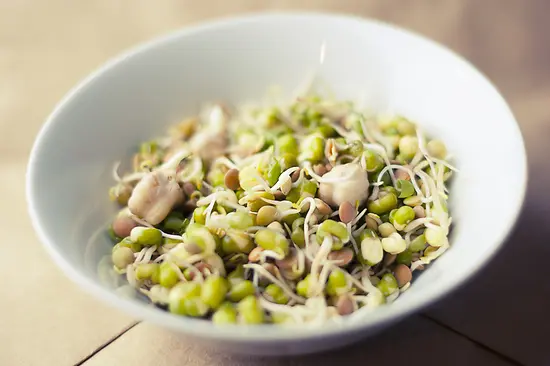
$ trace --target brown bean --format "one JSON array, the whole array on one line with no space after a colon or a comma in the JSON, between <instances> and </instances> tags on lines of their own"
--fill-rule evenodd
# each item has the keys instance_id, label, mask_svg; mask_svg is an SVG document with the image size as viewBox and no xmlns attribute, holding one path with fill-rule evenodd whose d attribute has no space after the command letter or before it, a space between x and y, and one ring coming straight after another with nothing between
<instances>
[{"instance_id":1,"label":"brown bean","mask_svg":"<svg viewBox=\"0 0 550 366\"><path fill-rule=\"evenodd\" d=\"M194 264L195 268L205 276L212 273L212 267L208 264L204 262L201 261ZM191 271L189 275L191 281L192 280L193 280L197 272Z\"/></svg>"},{"instance_id":2,"label":"brown bean","mask_svg":"<svg viewBox=\"0 0 550 366\"><path fill-rule=\"evenodd\" d=\"M264 249L260 247L257 247L253 249L252 250L249 254L248 257L249 262L250 262L254 263L259 261L260 259L260 254Z\"/></svg>"},{"instance_id":3,"label":"brown bean","mask_svg":"<svg viewBox=\"0 0 550 366\"><path fill-rule=\"evenodd\" d=\"M183 246L186 252L192 255L202 253L202 248L196 244L192 242L188 242L183 245Z\"/></svg>"},{"instance_id":4,"label":"brown bean","mask_svg":"<svg viewBox=\"0 0 550 366\"><path fill-rule=\"evenodd\" d=\"M317 175L321 176L327 173L327 171L325 165L321 164L317 164L313 166L313 170Z\"/></svg>"},{"instance_id":5,"label":"brown bean","mask_svg":"<svg viewBox=\"0 0 550 366\"><path fill-rule=\"evenodd\" d=\"M397 179L406 180L410 180L411 178L409 174L405 171L401 169L398 169L395 173L396 180ZM403 166L406 167L408 166Z\"/></svg>"},{"instance_id":6,"label":"brown bean","mask_svg":"<svg viewBox=\"0 0 550 366\"><path fill-rule=\"evenodd\" d=\"M352 222L355 217L357 213L356 209L355 208L349 201L346 201L339 205L339 216L341 221L346 224Z\"/></svg>"},{"instance_id":7,"label":"brown bean","mask_svg":"<svg viewBox=\"0 0 550 366\"><path fill-rule=\"evenodd\" d=\"M294 265L296 264L297 260L296 253L296 249L292 248L290 248L289 253L284 259L276 260L275 263L277 267L281 270L291 270Z\"/></svg>"},{"instance_id":8,"label":"brown bean","mask_svg":"<svg viewBox=\"0 0 550 366\"><path fill-rule=\"evenodd\" d=\"M130 236L131 230L139 224L129 217L125 216L120 216L114 219L112 226L113 230L116 236L123 238Z\"/></svg>"},{"instance_id":9,"label":"brown bean","mask_svg":"<svg viewBox=\"0 0 550 366\"><path fill-rule=\"evenodd\" d=\"M325 166L326 171L329 172L332 170L333 166L329 163L328 162Z\"/></svg>"},{"instance_id":10,"label":"brown bean","mask_svg":"<svg viewBox=\"0 0 550 366\"><path fill-rule=\"evenodd\" d=\"M421 206L416 206L412 208L415 213L415 217L418 218L425 218L426 216L425 209Z\"/></svg>"},{"instance_id":11,"label":"brown bean","mask_svg":"<svg viewBox=\"0 0 550 366\"><path fill-rule=\"evenodd\" d=\"M188 182L184 182L182 188L184 192L187 196L187 197L191 196L192 193L196 191L196 188L192 183Z\"/></svg>"},{"instance_id":12,"label":"brown bean","mask_svg":"<svg viewBox=\"0 0 550 366\"><path fill-rule=\"evenodd\" d=\"M396 279L398 283L399 287L402 287L408 283L412 280L412 275L411 271L408 266L407 266L403 264L398 264L395 268L393 272Z\"/></svg>"},{"instance_id":13,"label":"brown bean","mask_svg":"<svg viewBox=\"0 0 550 366\"><path fill-rule=\"evenodd\" d=\"M396 259L397 256L393 254L390 254L386 253L383 260L383 264L386 266L388 266L394 263Z\"/></svg>"},{"instance_id":14,"label":"brown bean","mask_svg":"<svg viewBox=\"0 0 550 366\"><path fill-rule=\"evenodd\" d=\"M273 193L275 200L280 201L285 200L286 197L284 193L279 190L278 190L274 192Z\"/></svg>"},{"instance_id":15,"label":"brown bean","mask_svg":"<svg viewBox=\"0 0 550 366\"><path fill-rule=\"evenodd\" d=\"M224 182L227 188L228 188L234 191L238 190L240 187L239 176L239 172L237 169L231 168L233 169L228 170L224 178Z\"/></svg>"},{"instance_id":16,"label":"brown bean","mask_svg":"<svg viewBox=\"0 0 550 366\"><path fill-rule=\"evenodd\" d=\"M323 215L330 215L332 212L332 210L328 204L321 200L316 198L315 201L317 210Z\"/></svg>"},{"instance_id":17,"label":"brown bean","mask_svg":"<svg viewBox=\"0 0 550 366\"><path fill-rule=\"evenodd\" d=\"M341 295L343 296L339 296L336 302L336 308L339 315L348 315L354 312L354 306L353 299L348 295Z\"/></svg>"},{"instance_id":18,"label":"brown bean","mask_svg":"<svg viewBox=\"0 0 550 366\"><path fill-rule=\"evenodd\" d=\"M291 174L291 178L292 182L296 182L299 178L300 174L300 168L299 168Z\"/></svg>"},{"instance_id":19,"label":"brown bean","mask_svg":"<svg viewBox=\"0 0 550 366\"><path fill-rule=\"evenodd\" d=\"M338 261L335 265L341 266L339 267L345 266L351 262L353 260L354 254L353 250L350 248L344 248L339 250L330 252L327 257L329 260L334 261Z\"/></svg>"}]
</instances>

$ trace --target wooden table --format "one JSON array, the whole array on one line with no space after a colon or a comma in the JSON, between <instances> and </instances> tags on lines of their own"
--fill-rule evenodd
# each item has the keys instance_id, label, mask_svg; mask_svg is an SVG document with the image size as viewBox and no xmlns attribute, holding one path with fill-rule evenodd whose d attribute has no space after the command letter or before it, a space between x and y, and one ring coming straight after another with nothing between
<instances>
[{"instance_id":1,"label":"wooden table","mask_svg":"<svg viewBox=\"0 0 550 366\"><path fill-rule=\"evenodd\" d=\"M249 1L174 0L160 1L134 0L62 1L0 0L0 191L2 195L0 230L3 234L1 277L3 281L3 298L0 315L0 365L220 365L303 365L347 363L352 364L533 365L549 365L548 338L550 302L550 283L546 278L550 256L550 199L547 194L550 181L548 165L550 129L550 24L547 20L550 2L521 0L331 1L327 0ZM200 348L154 326L136 321L98 302L75 286L55 267L35 237L26 212L24 193L25 166L32 142L44 119L64 93L93 69L124 49L172 30L205 19L251 11L273 9L311 9L353 13L388 21L416 31L447 45L470 60L493 80L510 103L520 123L527 145L531 174L526 205L516 229L504 249L490 265L469 283L431 308L402 322L376 338L362 341L351 347L324 354L292 358L255 358L223 354ZM506 184L506 175L514 172L512 165L508 172L495 172L496 184ZM498 130L489 142L498 144Z\"/></svg>"}]
</instances>

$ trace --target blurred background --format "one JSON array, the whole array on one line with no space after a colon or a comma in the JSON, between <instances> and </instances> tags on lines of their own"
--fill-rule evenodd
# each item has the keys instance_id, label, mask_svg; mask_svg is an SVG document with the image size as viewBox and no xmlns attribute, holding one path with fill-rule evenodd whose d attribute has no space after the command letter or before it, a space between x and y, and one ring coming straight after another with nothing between
<instances>
[{"instance_id":1,"label":"blurred background","mask_svg":"<svg viewBox=\"0 0 550 366\"><path fill-rule=\"evenodd\" d=\"M549 154L550 122L550 24L547 20L550 0L460 0L374 1L330 0L256 1L250 0L202 1L100 0L89 1L35 0L0 0L0 191L3 195L0 213L0 232L4 233L2 249L3 263L0 267L4 300L0 306L0 365L230 365L307 365L336 363L482 365L549 365L550 361L546 345L549 328L550 283L547 279L550 254L550 197L545 193L550 184ZM290 10L317 10L352 14L379 19L413 30L447 46L468 59L492 80L504 95L518 119L528 150L530 177L527 199L520 220L502 252L473 280L431 308L411 317L373 339L361 340L354 346L324 354L291 358L256 358L223 354L209 349L201 349L175 335L148 324L140 323L100 303L79 289L56 268L36 238L26 211L24 184L25 168L33 140L47 115L66 92L94 69L127 48L183 26L209 19L248 12ZM507 172L495 171L495 182L487 182L487 199L505 201L507 197L491 197L491 184L506 184L506 176L515 172L511 165ZM495 156L483 156L489 170ZM499 134L496 130L490 144L498 144Z\"/></svg>"}]
</instances>

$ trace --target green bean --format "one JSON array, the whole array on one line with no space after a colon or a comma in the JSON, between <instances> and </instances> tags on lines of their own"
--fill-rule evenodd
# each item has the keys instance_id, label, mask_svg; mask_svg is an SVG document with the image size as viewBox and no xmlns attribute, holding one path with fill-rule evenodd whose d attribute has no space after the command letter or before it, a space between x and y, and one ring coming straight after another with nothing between
<instances>
[{"instance_id":1,"label":"green bean","mask_svg":"<svg viewBox=\"0 0 550 366\"><path fill-rule=\"evenodd\" d=\"M221 305L214 313L212 317L213 324L233 324L237 322L237 313L235 309L231 303L227 302Z\"/></svg>"},{"instance_id":2,"label":"green bean","mask_svg":"<svg viewBox=\"0 0 550 366\"><path fill-rule=\"evenodd\" d=\"M135 275L137 280L143 280L150 279L153 277L158 277L158 273L160 269L160 265L157 263L141 263L135 267Z\"/></svg>"},{"instance_id":3,"label":"green bean","mask_svg":"<svg viewBox=\"0 0 550 366\"><path fill-rule=\"evenodd\" d=\"M426 246L426 238L424 234L417 236L416 238L412 240L409 246L409 250L413 252L419 252L423 250Z\"/></svg>"},{"instance_id":4,"label":"green bean","mask_svg":"<svg viewBox=\"0 0 550 366\"><path fill-rule=\"evenodd\" d=\"M237 302L243 299L247 296L255 294L255 289L254 285L251 281L247 280L242 280L240 281L235 281L231 283L231 287L227 295L230 300L234 302Z\"/></svg>"},{"instance_id":5,"label":"green bean","mask_svg":"<svg viewBox=\"0 0 550 366\"><path fill-rule=\"evenodd\" d=\"M287 239L284 235L279 232L267 229L261 229L256 232L255 239L256 244L266 250L270 250L285 256L289 253L289 243Z\"/></svg>"},{"instance_id":6,"label":"green bean","mask_svg":"<svg viewBox=\"0 0 550 366\"><path fill-rule=\"evenodd\" d=\"M408 197L403 200L403 203L408 206L414 207L418 206L422 204L422 200L420 196L410 196L412 197Z\"/></svg>"},{"instance_id":7,"label":"green bean","mask_svg":"<svg viewBox=\"0 0 550 366\"><path fill-rule=\"evenodd\" d=\"M229 285L226 279L218 275L214 275L207 277L203 285L202 284L201 299L205 304L212 309L217 309L223 301L229 289Z\"/></svg>"},{"instance_id":8,"label":"green bean","mask_svg":"<svg viewBox=\"0 0 550 366\"><path fill-rule=\"evenodd\" d=\"M305 245L305 236L303 228L300 227L294 228L291 233L291 239L295 245L296 244L299 248L303 248Z\"/></svg>"},{"instance_id":9,"label":"green bean","mask_svg":"<svg viewBox=\"0 0 550 366\"><path fill-rule=\"evenodd\" d=\"M401 119L401 120L397 122L396 128L399 134L404 135L414 136L416 133L416 128L414 124L404 119Z\"/></svg>"},{"instance_id":10,"label":"green bean","mask_svg":"<svg viewBox=\"0 0 550 366\"><path fill-rule=\"evenodd\" d=\"M394 225L396 229L401 230L410 222L415 219L415 212L411 207L407 206L403 206L398 209L394 210L390 213L390 222Z\"/></svg>"},{"instance_id":11,"label":"green bean","mask_svg":"<svg viewBox=\"0 0 550 366\"><path fill-rule=\"evenodd\" d=\"M264 206L268 205L270 205L261 198L264 198L270 200L274 200L274 197L275 198L273 194L269 192L256 192L252 194L251 194L248 201L247 205L248 209L252 212L258 212L259 209Z\"/></svg>"},{"instance_id":12,"label":"green bean","mask_svg":"<svg viewBox=\"0 0 550 366\"><path fill-rule=\"evenodd\" d=\"M442 228L440 227L430 227L426 229L424 233L427 243L434 247L439 247L443 245L446 240L446 236Z\"/></svg>"},{"instance_id":13,"label":"green bean","mask_svg":"<svg viewBox=\"0 0 550 366\"><path fill-rule=\"evenodd\" d=\"M113 263L116 267L120 269L124 269L129 265L133 263L135 259L134 257L134 253L130 248L124 247L120 247L118 248L112 252L112 259Z\"/></svg>"},{"instance_id":14,"label":"green bean","mask_svg":"<svg viewBox=\"0 0 550 366\"><path fill-rule=\"evenodd\" d=\"M199 224L204 225L206 222L206 217L205 212L207 208L207 206L199 206L194 210L193 215L194 222Z\"/></svg>"},{"instance_id":15,"label":"green bean","mask_svg":"<svg viewBox=\"0 0 550 366\"><path fill-rule=\"evenodd\" d=\"M257 299L254 295L249 295L241 300L237 305L239 316L240 321L245 324L259 324L263 323L264 319L264 313Z\"/></svg>"},{"instance_id":16,"label":"green bean","mask_svg":"<svg viewBox=\"0 0 550 366\"><path fill-rule=\"evenodd\" d=\"M381 241L373 231L369 229L365 229L360 236L360 249L361 257L365 264L373 266L381 262L383 258L383 250L382 246Z\"/></svg>"},{"instance_id":17,"label":"green bean","mask_svg":"<svg viewBox=\"0 0 550 366\"><path fill-rule=\"evenodd\" d=\"M171 262L161 262L159 270L159 284L164 287L168 288L172 287L179 282L179 279L175 264Z\"/></svg>"},{"instance_id":18,"label":"green bean","mask_svg":"<svg viewBox=\"0 0 550 366\"><path fill-rule=\"evenodd\" d=\"M369 172L378 172L385 166L384 161L381 156L369 150L365 150L363 153L366 165L366 170Z\"/></svg>"},{"instance_id":19,"label":"green bean","mask_svg":"<svg viewBox=\"0 0 550 366\"><path fill-rule=\"evenodd\" d=\"M229 226L234 229L241 230L245 230L254 225L254 221L250 214L241 211L232 212L227 214L226 219Z\"/></svg>"},{"instance_id":20,"label":"green bean","mask_svg":"<svg viewBox=\"0 0 550 366\"><path fill-rule=\"evenodd\" d=\"M256 167L250 165L243 168L239 171L239 176L238 176L240 184L241 187L246 191L250 190L250 189L259 184L258 180L256 177L257 174L259 174Z\"/></svg>"},{"instance_id":21,"label":"green bean","mask_svg":"<svg viewBox=\"0 0 550 366\"><path fill-rule=\"evenodd\" d=\"M333 236L334 242L333 240L332 250L338 250L342 248L343 244L347 243L350 239L349 234L345 225L339 222L329 219L322 222L319 226L316 235L317 241L320 245L324 241L325 237L329 236L329 235Z\"/></svg>"},{"instance_id":22,"label":"green bean","mask_svg":"<svg viewBox=\"0 0 550 366\"><path fill-rule=\"evenodd\" d=\"M439 159L443 159L445 158L447 154L447 150L445 144L440 140L432 140L427 143L426 147L429 154L430 155L435 158Z\"/></svg>"},{"instance_id":23,"label":"green bean","mask_svg":"<svg viewBox=\"0 0 550 366\"><path fill-rule=\"evenodd\" d=\"M416 153L418 149L418 140L416 137L412 136L405 136L400 139L399 144L399 149L400 155L401 155L406 159L411 159Z\"/></svg>"},{"instance_id":24,"label":"green bean","mask_svg":"<svg viewBox=\"0 0 550 366\"><path fill-rule=\"evenodd\" d=\"M171 212L167 217L161 224L164 231L168 232L177 233L182 233L185 229L189 222L186 218L184 218L182 214L178 212Z\"/></svg>"},{"instance_id":25,"label":"green bean","mask_svg":"<svg viewBox=\"0 0 550 366\"><path fill-rule=\"evenodd\" d=\"M304 279L298 282L296 286L296 290L297 294L303 297L308 298L313 295L310 292L310 285L311 279L310 274L306 275Z\"/></svg>"},{"instance_id":26,"label":"green bean","mask_svg":"<svg viewBox=\"0 0 550 366\"><path fill-rule=\"evenodd\" d=\"M410 265L412 261L412 253L410 250L406 250L402 252L398 254L397 253L396 262L399 264Z\"/></svg>"},{"instance_id":27,"label":"green bean","mask_svg":"<svg viewBox=\"0 0 550 366\"><path fill-rule=\"evenodd\" d=\"M272 186L276 184L281 174L282 170L280 163L275 159L273 159L264 175L264 177L270 186Z\"/></svg>"},{"instance_id":28,"label":"green bean","mask_svg":"<svg viewBox=\"0 0 550 366\"><path fill-rule=\"evenodd\" d=\"M379 283L375 286L387 297L399 289L397 281L394 276L390 273L387 273L382 276Z\"/></svg>"},{"instance_id":29,"label":"green bean","mask_svg":"<svg viewBox=\"0 0 550 366\"><path fill-rule=\"evenodd\" d=\"M379 215L389 212L397 206L397 196L393 193L387 193L386 195L368 203L367 207L369 212Z\"/></svg>"},{"instance_id":30,"label":"green bean","mask_svg":"<svg viewBox=\"0 0 550 366\"><path fill-rule=\"evenodd\" d=\"M198 223L194 223L189 225L185 233L188 240L193 243L200 247L205 253L213 253L216 249L217 245L215 237L211 233L206 227Z\"/></svg>"},{"instance_id":31,"label":"green bean","mask_svg":"<svg viewBox=\"0 0 550 366\"><path fill-rule=\"evenodd\" d=\"M355 157L359 157L364 151L363 143L359 140L355 140L350 143L349 143L347 148L346 149L349 154Z\"/></svg>"},{"instance_id":32,"label":"green bean","mask_svg":"<svg viewBox=\"0 0 550 366\"><path fill-rule=\"evenodd\" d=\"M283 170L289 169L289 168L293 167L298 166L297 155L289 154L290 153L286 153L282 154L279 160L280 163Z\"/></svg>"},{"instance_id":33,"label":"green bean","mask_svg":"<svg viewBox=\"0 0 550 366\"><path fill-rule=\"evenodd\" d=\"M123 239L114 247L118 246L119 247L125 247L129 248L134 252L136 253L142 250L142 245L133 241L132 241L131 237L127 237Z\"/></svg>"},{"instance_id":34,"label":"green bean","mask_svg":"<svg viewBox=\"0 0 550 366\"><path fill-rule=\"evenodd\" d=\"M324 142L323 137L313 134L305 138L300 145L300 154L298 157L298 161L309 161L313 163L321 161L324 157Z\"/></svg>"},{"instance_id":35,"label":"green bean","mask_svg":"<svg viewBox=\"0 0 550 366\"><path fill-rule=\"evenodd\" d=\"M168 300L168 306L171 313L182 315L188 315L186 310L185 301L190 298L199 297L201 293L201 288L200 284L192 282L180 282L171 289L169 295Z\"/></svg>"},{"instance_id":36,"label":"green bean","mask_svg":"<svg viewBox=\"0 0 550 366\"><path fill-rule=\"evenodd\" d=\"M333 296L337 296L342 294L348 291L348 286L346 278L344 272L339 270L335 270L330 273L326 287L326 291L328 295Z\"/></svg>"},{"instance_id":37,"label":"green bean","mask_svg":"<svg viewBox=\"0 0 550 366\"><path fill-rule=\"evenodd\" d=\"M411 181L403 179L399 179L397 182L397 186L399 191L400 192L398 197L401 198L406 198L411 196L416 193L413 185Z\"/></svg>"},{"instance_id":38,"label":"green bean","mask_svg":"<svg viewBox=\"0 0 550 366\"><path fill-rule=\"evenodd\" d=\"M288 297L284 292L281 287L275 284L269 284L266 288L265 290L265 294L270 298L272 302L274 302L278 304L285 304L289 301Z\"/></svg>"},{"instance_id":39,"label":"green bean","mask_svg":"<svg viewBox=\"0 0 550 366\"><path fill-rule=\"evenodd\" d=\"M400 234L396 233L392 233L391 235L381 240L383 249L388 253L393 254L399 254L407 249L407 245L405 241Z\"/></svg>"},{"instance_id":40,"label":"green bean","mask_svg":"<svg viewBox=\"0 0 550 366\"><path fill-rule=\"evenodd\" d=\"M249 235L245 232L231 231L224 236L222 240L222 251L227 254L238 253L244 253L248 254L254 248L254 244L252 240Z\"/></svg>"},{"instance_id":41,"label":"green bean","mask_svg":"<svg viewBox=\"0 0 550 366\"><path fill-rule=\"evenodd\" d=\"M131 232L130 237L133 242L143 245L153 246L154 245L160 245L162 242L162 235L161 231L155 228L139 227L134 227Z\"/></svg>"},{"instance_id":42,"label":"green bean","mask_svg":"<svg viewBox=\"0 0 550 366\"><path fill-rule=\"evenodd\" d=\"M206 177L207 182L214 187L224 186L225 184L225 173L218 169L213 169L208 172L208 173Z\"/></svg>"},{"instance_id":43,"label":"green bean","mask_svg":"<svg viewBox=\"0 0 550 366\"><path fill-rule=\"evenodd\" d=\"M286 134L279 136L276 141L276 144L280 154L289 154L295 156L297 156L299 153L298 143L297 142L293 135L294 134Z\"/></svg>"},{"instance_id":44,"label":"green bean","mask_svg":"<svg viewBox=\"0 0 550 366\"><path fill-rule=\"evenodd\" d=\"M244 280L244 268L242 265L238 265L233 271L229 273L227 277L228 281L232 284L236 283L242 280Z\"/></svg>"},{"instance_id":45,"label":"green bean","mask_svg":"<svg viewBox=\"0 0 550 366\"><path fill-rule=\"evenodd\" d=\"M336 132L333 127L327 124L321 124L321 125L317 127L316 132L317 132L323 136L324 138L328 138L333 137L336 135Z\"/></svg>"}]
</instances>

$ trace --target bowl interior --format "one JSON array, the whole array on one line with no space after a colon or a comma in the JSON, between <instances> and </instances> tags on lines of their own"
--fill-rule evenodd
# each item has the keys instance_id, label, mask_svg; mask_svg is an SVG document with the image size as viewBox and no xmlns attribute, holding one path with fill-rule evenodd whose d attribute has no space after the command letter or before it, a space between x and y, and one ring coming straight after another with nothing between
<instances>
[{"instance_id":1,"label":"bowl interior","mask_svg":"<svg viewBox=\"0 0 550 366\"><path fill-rule=\"evenodd\" d=\"M382 323L417 309L452 289L478 269L500 245L513 224L522 202L526 178L525 155L521 136L512 114L495 88L470 65L444 48L412 34L379 23L338 16L293 14L289 15L273 14L217 22L185 30L131 52L102 68L67 96L53 113L36 142L29 167L28 192L31 215L38 232L55 259L72 278L98 295L143 317L184 331L213 336L210 324L174 317L143 305L116 297L103 287L96 274L98 258L110 250L109 238L98 232L116 212L107 195L113 162L127 158L140 142L164 132L167 126L196 112L203 102L221 100L235 104L261 100L271 85L280 85L284 95L289 95L319 64L320 44L326 41L326 56L320 74L338 98L359 100L376 110L388 110L402 114L416 121L430 133L445 140L461 172L454 177L451 195L451 212L455 223L451 249L427 269L397 302L368 315L347 327L357 329ZM216 336L249 337L253 334L256 340L303 335L304 329L291 333L278 329L257 333L216 331ZM495 175L506 176L506 180L493 184Z\"/></svg>"}]
</instances>

